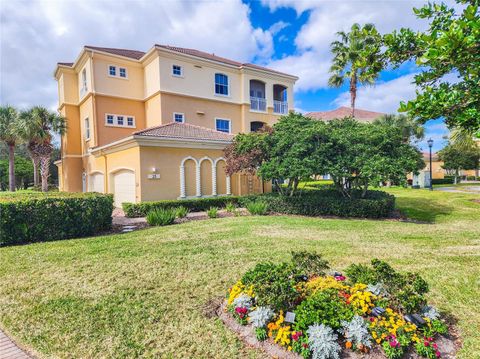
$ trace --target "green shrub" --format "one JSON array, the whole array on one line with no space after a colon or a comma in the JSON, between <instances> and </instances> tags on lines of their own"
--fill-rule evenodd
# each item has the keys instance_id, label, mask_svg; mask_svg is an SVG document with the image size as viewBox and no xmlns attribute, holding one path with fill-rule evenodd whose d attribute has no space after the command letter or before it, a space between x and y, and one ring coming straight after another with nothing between
<instances>
[{"instance_id":1,"label":"green shrub","mask_svg":"<svg viewBox=\"0 0 480 359\"><path fill-rule=\"evenodd\" d=\"M255 201L251 201L246 204L246 207L250 214L255 215L266 215L268 210L268 205L265 201L259 200Z\"/></svg>"},{"instance_id":2,"label":"green shrub","mask_svg":"<svg viewBox=\"0 0 480 359\"><path fill-rule=\"evenodd\" d=\"M297 274L291 264L283 263L278 265L266 262L258 264L251 270L245 273L241 282L247 286L253 285L256 297L256 304L260 306L268 306L277 311L292 308L299 295L295 289L295 274Z\"/></svg>"},{"instance_id":3,"label":"green shrub","mask_svg":"<svg viewBox=\"0 0 480 359\"><path fill-rule=\"evenodd\" d=\"M418 273L402 273L396 272L388 263L374 258L371 262L372 267L351 264L345 271L349 279L352 284L358 283L371 284L381 283L385 289L390 295L391 299L390 303L394 305L396 309L406 313L411 313L419 311L426 303L424 295L430 290L427 283Z\"/></svg>"},{"instance_id":4,"label":"green shrub","mask_svg":"<svg viewBox=\"0 0 480 359\"><path fill-rule=\"evenodd\" d=\"M347 305L344 299L338 295L338 291L334 289L325 289L327 290L318 291L303 301L301 303L295 310L295 329L299 331L306 331L308 327L314 324L323 324L335 329L340 329L342 326L342 321L350 321L354 315L353 309Z\"/></svg>"},{"instance_id":5,"label":"green shrub","mask_svg":"<svg viewBox=\"0 0 480 359\"><path fill-rule=\"evenodd\" d=\"M299 195L290 197L272 193L261 195L257 195L256 197L267 203L269 211L284 214L291 214L313 216L329 216L370 218L382 218L391 216L395 206L395 196L382 191L368 191L365 198L360 198L360 191L352 191L352 198L345 198L336 190L329 188L323 189L305 190ZM245 205L250 201L255 200L253 196L239 198L240 204Z\"/></svg>"},{"instance_id":6,"label":"green shrub","mask_svg":"<svg viewBox=\"0 0 480 359\"><path fill-rule=\"evenodd\" d=\"M180 206L175 209L176 213L176 216L179 218L183 218L187 216L189 212L189 210L185 207L184 206Z\"/></svg>"},{"instance_id":7,"label":"green shrub","mask_svg":"<svg viewBox=\"0 0 480 359\"><path fill-rule=\"evenodd\" d=\"M186 208L191 212L207 211L211 207L224 208L229 203L237 204L239 197L231 196L221 196L219 197L197 198L193 199L173 200L166 200L150 202L132 203L123 203L122 206L126 216L131 218L136 217L144 217L149 212L154 209L164 208L164 209L182 206Z\"/></svg>"},{"instance_id":8,"label":"green shrub","mask_svg":"<svg viewBox=\"0 0 480 359\"><path fill-rule=\"evenodd\" d=\"M324 275L326 270L329 268L328 261L324 260L321 255L313 252L301 251L291 251L292 258L292 262L298 272L308 276L318 275Z\"/></svg>"},{"instance_id":9,"label":"green shrub","mask_svg":"<svg viewBox=\"0 0 480 359\"><path fill-rule=\"evenodd\" d=\"M445 178L441 179L432 179L432 184L436 185L445 184L453 184L454 182L454 177L449 177L445 176Z\"/></svg>"},{"instance_id":10,"label":"green shrub","mask_svg":"<svg viewBox=\"0 0 480 359\"><path fill-rule=\"evenodd\" d=\"M228 202L225 207L227 212L231 213L235 213L236 209L236 207L235 203L231 202Z\"/></svg>"},{"instance_id":11,"label":"green shrub","mask_svg":"<svg viewBox=\"0 0 480 359\"><path fill-rule=\"evenodd\" d=\"M0 245L20 244L80 237L92 235L98 232L110 229L112 224L113 196L108 194L88 193L83 194L55 192L46 194L28 191L19 194L0 196Z\"/></svg>"},{"instance_id":12,"label":"green shrub","mask_svg":"<svg viewBox=\"0 0 480 359\"><path fill-rule=\"evenodd\" d=\"M209 218L217 218L218 216L218 208L214 207L210 207L207 211L207 214Z\"/></svg>"},{"instance_id":13,"label":"green shrub","mask_svg":"<svg viewBox=\"0 0 480 359\"><path fill-rule=\"evenodd\" d=\"M175 209L156 209L149 212L146 217L147 223L152 226L163 226L173 224L177 214Z\"/></svg>"}]
</instances>

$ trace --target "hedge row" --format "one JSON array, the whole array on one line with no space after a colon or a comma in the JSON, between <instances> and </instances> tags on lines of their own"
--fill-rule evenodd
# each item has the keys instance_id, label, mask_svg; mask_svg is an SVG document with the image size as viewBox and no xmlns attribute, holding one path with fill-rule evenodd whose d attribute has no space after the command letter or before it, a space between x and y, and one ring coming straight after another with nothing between
<instances>
[{"instance_id":1,"label":"hedge row","mask_svg":"<svg viewBox=\"0 0 480 359\"><path fill-rule=\"evenodd\" d=\"M300 196L287 197L276 194L270 194L262 195L261 198L268 203L269 211L277 213L313 216L331 216L346 217L369 218L381 218L390 217L395 207L395 196L382 191L368 191L365 198L360 198L360 192L353 192L352 198L346 198L334 189L322 189L306 191Z\"/></svg>"},{"instance_id":2,"label":"hedge row","mask_svg":"<svg viewBox=\"0 0 480 359\"><path fill-rule=\"evenodd\" d=\"M44 196L38 195L15 196L7 200L4 196L0 201L0 246L71 238L92 235L99 231L111 229L112 220L113 200L112 195L104 194L90 193L86 194L64 195L60 194Z\"/></svg>"},{"instance_id":3,"label":"hedge row","mask_svg":"<svg viewBox=\"0 0 480 359\"><path fill-rule=\"evenodd\" d=\"M152 202L144 202L136 204L124 203L123 208L127 217L140 217L144 216L153 209L178 207L183 206L192 211L205 211L212 207L225 207L228 202L245 206L248 201L261 200L267 202L269 211L277 213L316 216L322 215L327 216L370 218L379 218L388 217L392 214L395 204L395 197L382 191L368 191L365 199L360 197L360 192L353 192L353 198L346 198L334 189L314 189L302 191L299 195L291 197L282 196L275 193L253 195L238 197L233 196L177 200L167 200Z\"/></svg>"},{"instance_id":4,"label":"hedge row","mask_svg":"<svg viewBox=\"0 0 480 359\"><path fill-rule=\"evenodd\" d=\"M222 196L218 197L201 198L177 200L166 200L147 202L143 202L135 204L133 203L123 203L122 206L126 216L131 218L138 217L145 217L147 213L155 209L164 209L173 208L181 206L185 207L193 212L200 211L205 211L212 207L216 207L221 208L225 207L227 203L231 203L238 204L240 197L234 196Z\"/></svg>"},{"instance_id":5,"label":"hedge row","mask_svg":"<svg viewBox=\"0 0 480 359\"><path fill-rule=\"evenodd\" d=\"M442 179L432 179L432 184L453 184L454 182L454 177L447 177L447 176Z\"/></svg>"}]
</instances>

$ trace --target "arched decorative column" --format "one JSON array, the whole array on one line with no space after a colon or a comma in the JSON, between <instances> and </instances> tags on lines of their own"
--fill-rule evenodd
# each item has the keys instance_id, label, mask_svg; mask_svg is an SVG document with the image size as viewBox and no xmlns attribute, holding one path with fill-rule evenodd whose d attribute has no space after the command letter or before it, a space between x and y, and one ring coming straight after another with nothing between
<instances>
[{"instance_id":1,"label":"arched decorative column","mask_svg":"<svg viewBox=\"0 0 480 359\"><path fill-rule=\"evenodd\" d=\"M198 197L200 180L199 171L199 165L198 161L194 158L190 156L189 156L185 158L181 161L180 168L180 198L186 198L186 189L185 168L185 162L189 160L191 160L195 163L196 167L196 189L197 195Z\"/></svg>"},{"instance_id":2,"label":"arched decorative column","mask_svg":"<svg viewBox=\"0 0 480 359\"><path fill-rule=\"evenodd\" d=\"M197 197L201 197L202 193L201 192L201 161L199 164L197 161L196 168L196 195Z\"/></svg>"},{"instance_id":3,"label":"arched decorative column","mask_svg":"<svg viewBox=\"0 0 480 359\"><path fill-rule=\"evenodd\" d=\"M212 196L217 196L217 179L216 160L215 163L212 164Z\"/></svg>"},{"instance_id":4,"label":"arched decorative column","mask_svg":"<svg viewBox=\"0 0 480 359\"><path fill-rule=\"evenodd\" d=\"M226 178L226 189L227 195L231 195L231 178L232 177L228 176Z\"/></svg>"}]
</instances>

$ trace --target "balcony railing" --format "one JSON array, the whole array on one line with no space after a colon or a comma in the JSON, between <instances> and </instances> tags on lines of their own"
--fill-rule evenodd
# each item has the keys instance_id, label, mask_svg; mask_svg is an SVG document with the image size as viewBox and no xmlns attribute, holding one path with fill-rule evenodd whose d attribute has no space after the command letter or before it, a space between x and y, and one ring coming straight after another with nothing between
<instances>
[{"instance_id":1,"label":"balcony railing","mask_svg":"<svg viewBox=\"0 0 480 359\"><path fill-rule=\"evenodd\" d=\"M260 111L266 111L266 99L264 98L254 97L250 97L251 105L251 110Z\"/></svg>"},{"instance_id":2,"label":"balcony railing","mask_svg":"<svg viewBox=\"0 0 480 359\"><path fill-rule=\"evenodd\" d=\"M280 101L274 100L274 113L281 114L287 114L288 112L288 102L284 101Z\"/></svg>"}]
</instances>

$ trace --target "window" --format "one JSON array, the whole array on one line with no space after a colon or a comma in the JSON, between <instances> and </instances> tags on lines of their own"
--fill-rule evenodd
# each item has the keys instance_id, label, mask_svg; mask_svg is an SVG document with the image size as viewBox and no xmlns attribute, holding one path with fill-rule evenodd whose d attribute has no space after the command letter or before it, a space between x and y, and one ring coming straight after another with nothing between
<instances>
[{"instance_id":1,"label":"window","mask_svg":"<svg viewBox=\"0 0 480 359\"><path fill-rule=\"evenodd\" d=\"M106 126L121 127L129 127L134 128L135 126L135 118L134 116L122 115L109 114L105 114L105 122Z\"/></svg>"},{"instance_id":2,"label":"window","mask_svg":"<svg viewBox=\"0 0 480 359\"><path fill-rule=\"evenodd\" d=\"M90 138L90 125L89 120L87 117L84 121L85 127L85 140L89 140Z\"/></svg>"},{"instance_id":3,"label":"window","mask_svg":"<svg viewBox=\"0 0 480 359\"><path fill-rule=\"evenodd\" d=\"M127 78L127 73L126 68L119 68L119 76L122 78Z\"/></svg>"},{"instance_id":4,"label":"window","mask_svg":"<svg viewBox=\"0 0 480 359\"><path fill-rule=\"evenodd\" d=\"M116 76L116 66L114 66L110 65L109 68L109 75L112 76Z\"/></svg>"},{"instance_id":5,"label":"window","mask_svg":"<svg viewBox=\"0 0 480 359\"><path fill-rule=\"evenodd\" d=\"M172 75L175 76L179 77L183 76L183 70L181 66L177 65L173 65L172 68Z\"/></svg>"},{"instance_id":6,"label":"window","mask_svg":"<svg viewBox=\"0 0 480 359\"><path fill-rule=\"evenodd\" d=\"M87 83L86 70L85 67L82 71L82 93L85 93L87 90Z\"/></svg>"},{"instance_id":7,"label":"window","mask_svg":"<svg viewBox=\"0 0 480 359\"><path fill-rule=\"evenodd\" d=\"M216 130L219 131L223 132L230 133L230 120L224 119L216 119Z\"/></svg>"},{"instance_id":8,"label":"window","mask_svg":"<svg viewBox=\"0 0 480 359\"><path fill-rule=\"evenodd\" d=\"M174 112L173 117L174 122L184 123L185 122L185 118L183 113L175 113Z\"/></svg>"},{"instance_id":9,"label":"window","mask_svg":"<svg viewBox=\"0 0 480 359\"><path fill-rule=\"evenodd\" d=\"M215 76L215 94L217 94L227 96L229 95L229 91L228 76L224 74L216 73Z\"/></svg>"},{"instance_id":10,"label":"window","mask_svg":"<svg viewBox=\"0 0 480 359\"><path fill-rule=\"evenodd\" d=\"M108 68L108 74L110 77L114 77L126 79L127 77L127 69L124 67L118 67L115 65L109 65Z\"/></svg>"}]
</instances>

